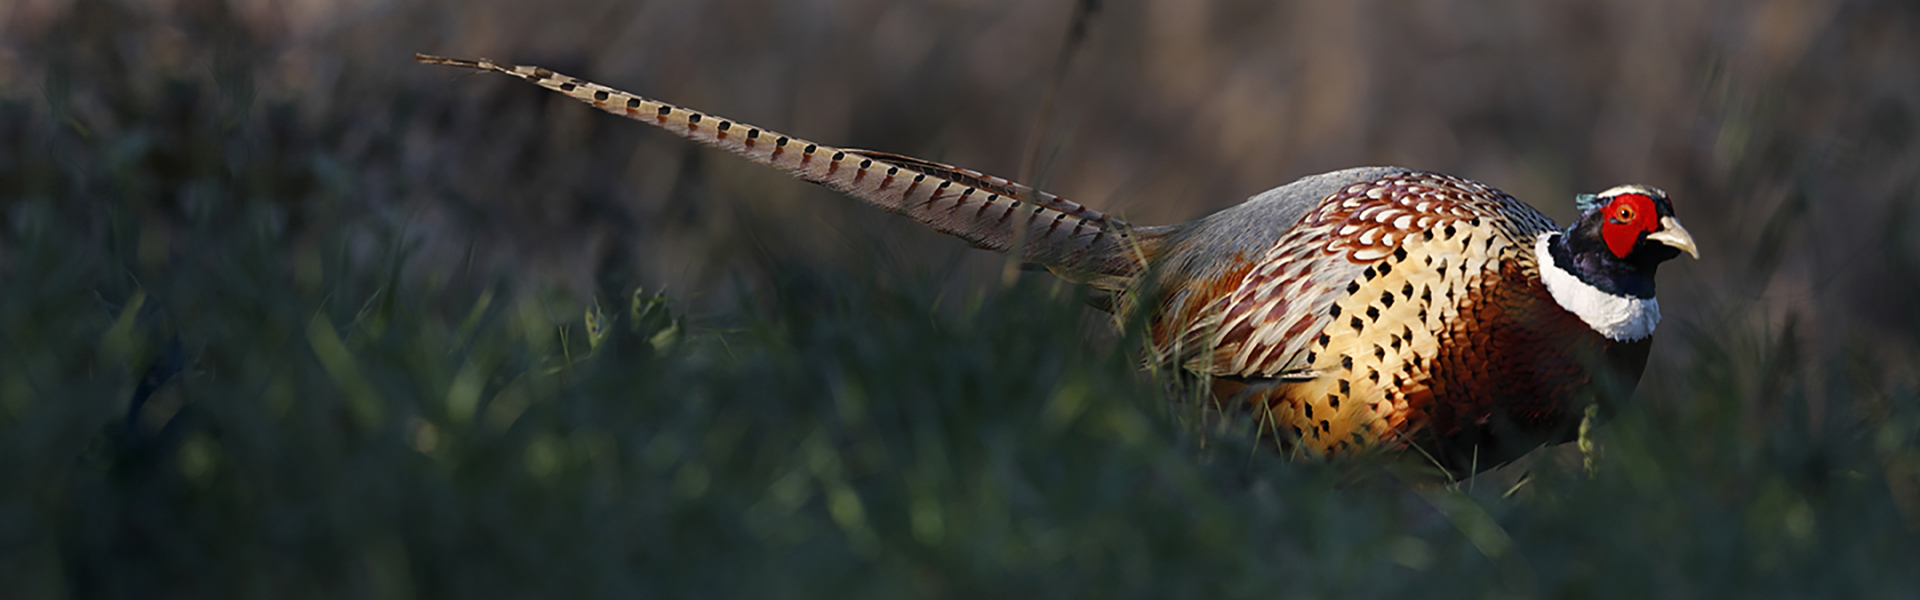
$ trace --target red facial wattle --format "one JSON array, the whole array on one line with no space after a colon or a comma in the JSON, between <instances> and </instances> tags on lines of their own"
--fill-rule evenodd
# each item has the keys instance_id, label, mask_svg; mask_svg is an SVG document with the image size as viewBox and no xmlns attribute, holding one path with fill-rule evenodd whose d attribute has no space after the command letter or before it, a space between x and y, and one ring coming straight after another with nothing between
<instances>
[{"instance_id":1,"label":"red facial wattle","mask_svg":"<svg viewBox=\"0 0 1920 600\"><path fill-rule=\"evenodd\" d=\"M1652 199L1642 194L1624 194L1615 198L1603 209L1606 219L1601 228L1602 236L1609 250L1618 258L1627 257L1643 234L1650 233L1658 229L1658 219Z\"/></svg>"}]
</instances>

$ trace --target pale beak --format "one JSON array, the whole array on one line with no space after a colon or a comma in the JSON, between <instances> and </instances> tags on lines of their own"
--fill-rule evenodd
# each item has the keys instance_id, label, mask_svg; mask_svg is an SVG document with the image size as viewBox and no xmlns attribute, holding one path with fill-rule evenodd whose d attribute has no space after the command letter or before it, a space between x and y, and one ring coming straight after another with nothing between
<instances>
[{"instance_id":1,"label":"pale beak","mask_svg":"<svg viewBox=\"0 0 1920 600\"><path fill-rule=\"evenodd\" d=\"M1674 217L1668 216L1660 218L1661 228L1647 236L1648 240L1656 241L1683 251L1690 255L1695 259L1699 258L1696 244L1688 232Z\"/></svg>"}]
</instances>

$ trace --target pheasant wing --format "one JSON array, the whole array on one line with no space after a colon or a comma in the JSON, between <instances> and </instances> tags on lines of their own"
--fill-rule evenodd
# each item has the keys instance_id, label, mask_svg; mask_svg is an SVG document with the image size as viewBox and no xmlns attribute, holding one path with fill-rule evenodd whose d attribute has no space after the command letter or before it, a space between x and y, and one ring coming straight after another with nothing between
<instances>
[{"instance_id":1,"label":"pheasant wing","mask_svg":"<svg viewBox=\"0 0 1920 600\"><path fill-rule=\"evenodd\" d=\"M1550 219L1502 192L1476 182L1433 173L1405 172L1345 186L1324 198L1246 269L1244 278L1218 299L1214 316L1196 321L1186 335L1212 351L1192 357L1187 366L1203 372L1230 377L1297 379L1313 378L1316 348L1325 348L1328 328L1343 318L1359 326L1367 315L1341 313L1340 300L1356 294L1393 295L1404 288L1407 301L1414 300L1415 281L1434 280L1451 271L1462 277L1479 277L1501 267L1485 244L1460 243L1455 236L1466 228L1502 228L1502 239L1525 239L1554 227ZM1421 254L1419 264L1408 264L1410 246ZM1451 242L1430 245L1437 237Z\"/></svg>"}]
</instances>

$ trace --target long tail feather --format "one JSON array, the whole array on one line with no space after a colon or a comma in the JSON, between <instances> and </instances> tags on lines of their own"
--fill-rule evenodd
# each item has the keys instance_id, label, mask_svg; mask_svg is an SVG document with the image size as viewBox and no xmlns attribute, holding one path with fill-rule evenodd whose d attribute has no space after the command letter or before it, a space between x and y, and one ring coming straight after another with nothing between
<instances>
[{"instance_id":1,"label":"long tail feather","mask_svg":"<svg viewBox=\"0 0 1920 600\"><path fill-rule=\"evenodd\" d=\"M486 59L468 60L416 54L417 62L499 72L551 89L613 114L648 123L693 141L727 150L758 163L781 169L800 179L815 182L993 251L1018 251L1023 260L1044 265L1070 277L1090 275L1093 281L1129 278L1139 273L1142 254L1136 233L1123 221L1056 195L976 171L890 153L832 147L650 99L538 67L501 65ZM1021 222L1027 227L1024 237L1018 233Z\"/></svg>"}]
</instances>

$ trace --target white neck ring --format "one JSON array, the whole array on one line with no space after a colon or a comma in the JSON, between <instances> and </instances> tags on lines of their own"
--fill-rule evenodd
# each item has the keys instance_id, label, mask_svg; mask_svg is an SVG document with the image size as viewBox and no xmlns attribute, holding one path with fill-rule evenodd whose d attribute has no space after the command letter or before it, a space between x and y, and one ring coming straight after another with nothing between
<instances>
[{"instance_id":1,"label":"white neck ring","mask_svg":"<svg viewBox=\"0 0 1920 600\"><path fill-rule=\"evenodd\" d=\"M1557 304L1580 318L1595 331L1614 341L1634 341L1646 338L1651 335L1660 319L1659 305L1654 298L1638 298L1607 293L1581 280L1555 263L1549 249L1549 242L1556 233L1544 233L1537 239L1535 248L1541 280Z\"/></svg>"}]
</instances>

